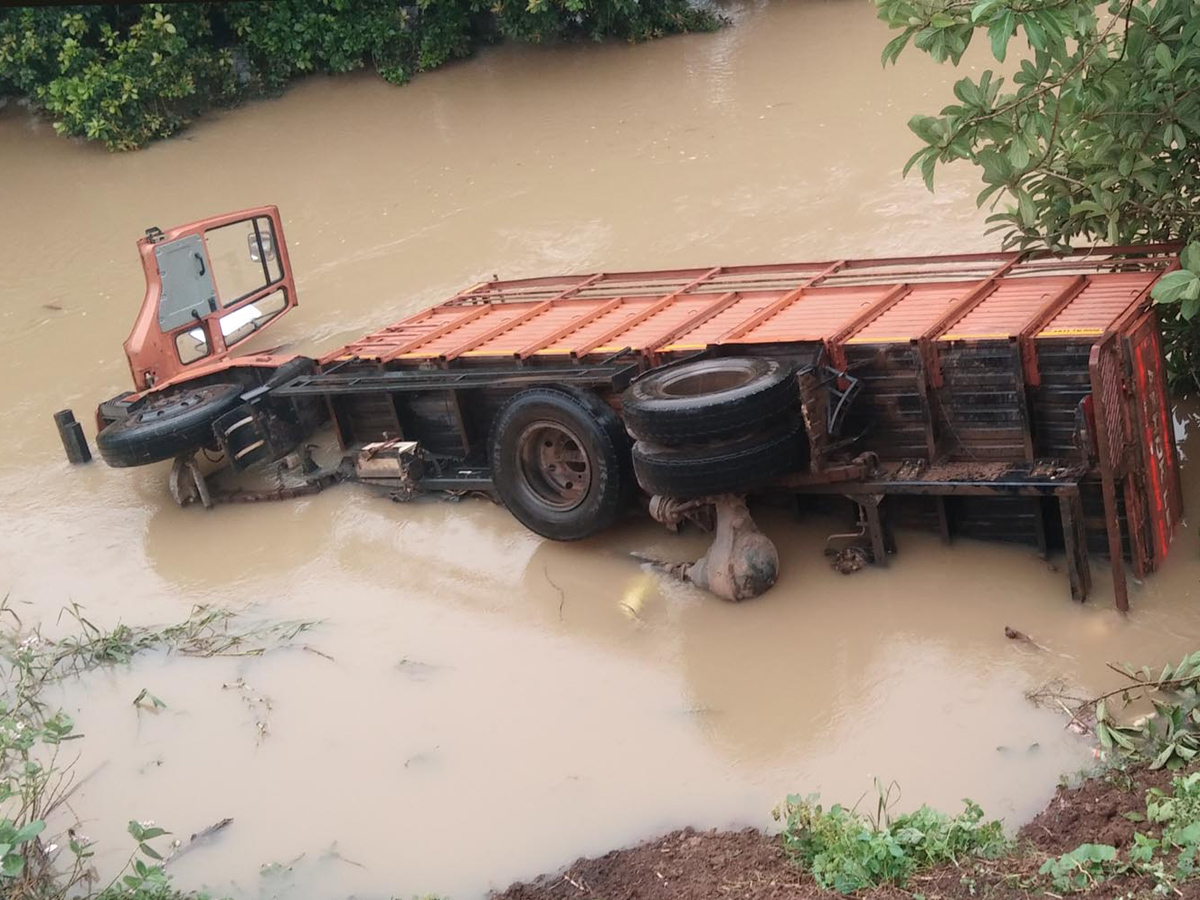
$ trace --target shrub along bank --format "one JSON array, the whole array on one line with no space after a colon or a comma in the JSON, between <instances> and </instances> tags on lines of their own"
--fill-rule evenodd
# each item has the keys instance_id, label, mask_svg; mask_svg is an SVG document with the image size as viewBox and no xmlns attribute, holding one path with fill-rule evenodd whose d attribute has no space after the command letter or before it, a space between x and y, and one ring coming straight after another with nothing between
<instances>
[{"instance_id":1,"label":"shrub along bank","mask_svg":"<svg viewBox=\"0 0 1200 900\"><path fill-rule=\"evenodd\" d=\"M252 2L15 8L0 10L0 96L21 96L53 118L58 131L102 142L112 149L131 149L178 132L195 115L212 106L228 106L249 98L279 92L294 78L312 72L340 73L371 66L385 79L396 84L469 53L482 44L504 39L535 43L583 39L640 41L675 33L715 29L721 21L717 15L686 0L421 0L411 3L381 0L256 0Z\"/></svg>"}]
</instances>

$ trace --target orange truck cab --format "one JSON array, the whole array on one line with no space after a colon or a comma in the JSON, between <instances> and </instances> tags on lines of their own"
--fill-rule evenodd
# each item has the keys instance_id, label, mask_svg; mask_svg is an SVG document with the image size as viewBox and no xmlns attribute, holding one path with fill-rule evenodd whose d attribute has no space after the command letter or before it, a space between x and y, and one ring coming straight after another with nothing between
<instances>
[{"instance_id":1,"label":"orange truck cab","mask_svg":"<svg viewBox=\"0 0 1200 900\"><path fill-rule=\"evenodd\" d=\"M314 364L306 358L272 352L240 355L237 349L298 304L278 207L264 206L207 218L164 231L152 226L137 243L146 285L143 302L124 346L135 390L100 404L97 410L98 446L107 463L121 468L169 459L212 443L213 420L248 404L275 379L311 370ZM244 445L258 444L241 459L260 458L273 438L275 453L294 443L286 432L297 432L301 418L312 418L313 404L293 417L296 428L275 428L271 435L247 431L248 424L265 426L254 417L239 428Z\"/></svg>"}]
</instances>

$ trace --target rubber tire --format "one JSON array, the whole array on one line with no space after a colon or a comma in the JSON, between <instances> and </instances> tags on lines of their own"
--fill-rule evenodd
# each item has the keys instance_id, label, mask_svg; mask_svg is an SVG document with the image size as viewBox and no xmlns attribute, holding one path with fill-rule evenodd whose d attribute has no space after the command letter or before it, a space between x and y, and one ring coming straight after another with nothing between
<instances>
[{"instance_id":1,"label":"rubber tire","mask_svg":"<svg viewBox=\"0 0 1200 900\"><path fill-rule=\"evenodd\" d=\"M492 425L489 446L492 480L497 493L510 512L528 529L544 537L558 541L581 540L604 530L617 519L632 491L633 477L629 462L629 442L620 419L613 409L596 394L564 386L553 385L529 389L516 394L498 411ZM564 512L541 503L524 488L519 472L517 440L526 426L540 419L561 422L572 430L585 445L592 477L588 493L580 505Z\"/></svg>"},{"instance_id":2,"label":"rubber tire","mask_svg":"<svg viewBox=\"0 0 1200 900\"><path fill-rule=\"evenodd\" d=\"M763 357L730 357L696 361L649 372L630 385L622 396L622 410L627 430L634 438L666 446L674 446L733 437L761 427L797 405L798 391L794 366L787 361ZM747 379L737 386L688 395L670 394L669 388L688 378L731 372Z\"/></svg>"},{"instance_id":3,"label":"rubber tire","mask_svg":"<svg viewBox=\"0 0 1200 900\"><path fill-rule=\"evenodd\" d=\"M98 434L96 442L101 455L111 467L133 467L171 459L181 454L214 444L213 423L217 418L240 404L243 387L235 384L213 384L196 387L188 387L149 399L127 417L111 424Z\"/></svg>"},{"instance_id":4,"label":"rubber tire","mask_svg":"<svg viewBox=\"0 0 1200 900\"><path fill-rule=\"evenodd\" d=\"M803 433L803 424L799 417L792 416L768 428L744 437L687 447L668 447L639 440L632 448L633 465L639 484L647 493L679 498L689 498L727 493L742 493L767 484L777 476L797 466L801 459L800 439Z\"/></svg>"}]
</instances>

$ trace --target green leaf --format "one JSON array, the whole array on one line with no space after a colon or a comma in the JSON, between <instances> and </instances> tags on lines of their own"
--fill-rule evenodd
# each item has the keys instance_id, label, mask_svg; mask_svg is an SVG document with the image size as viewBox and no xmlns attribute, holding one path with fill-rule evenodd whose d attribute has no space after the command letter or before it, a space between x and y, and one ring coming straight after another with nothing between
<instances>
[{"instance_id":1,"label":"green leaf","mask_svg":"<svg viewBox=\"0 0 1200 900\"><path fill-rule=\"evenodd\" d=\"M139 846L140 851L147 856L155 860L161 860L162 856L152 847L145 843L140 843Z\"/></svg>"},{"instance_id":2,"label":"green leaf","mask_svg":"<svg viewBox=\"0 0 1200 900\"><path fill-rule=\"evenodd\" d=\"M1197 281L1198 276L1190 270L1178 270L1166 274L1157 281L1152 289L1151 294L1155 302L1161 304L1171 303L1181 300L1191 285Z\"/></svg>"},{"instance_id":3,"label":"green leaf","mask_svg":"<svg viewBox=\"0 0 1200 900\"><path fill-rule=\"evenodd\" d=\"M907 29L900 35L888 42L881 55L881 59L882 65L886 66L890 61L894 64L905 47L909 42L913 29Z\"/></svg>"},{"instance_id":4,"label":"green leaf","mask_svg":"<svg viewBox=\"0 0 1200 900\"><path fill-rule=\"evenodd\" d=\"M1041 21L1036 14L1026 14L1021 16L1021 23L1025 30L1027 38L1031 47L1036 50L1044 52L1047 48L1047 41L1046 32Z\"/></svg>"},{"instance_id":5,"label":"green leaf","mask_svg":"<svg viewBox=\"0 0 1200 900\"><path fill-rule=\"evenodd\" d=\"M971 10L971 21L976 22L991 14L996 7L1004 0L979 0Z\"/></svg>"},{"instance_id":6,"label":"green leaf","mask_svg":"<svg viewBox=\"0 0 1200 900\"><path fill-rule=\"evenodd\" d=\"M1111 750L1114 746L1112 737L1107 726L1102 721L1098 721L1095 727L1095 733L1100 743L1103 748Z\"/></svg>"},{"instance_id":7,"label":"green leaf","mask_svg":"<svg viewBox=\"0 0 1200 900\"><path fill-rule=\"evenodd\" d=\"M1164 70L1171 71L1174 66L1174 60L1170 50L1164 43L1160 43L1155 47L1154 54L1155 58Z\"/></svg>"},{"instance_id":8,"label":"green leaf","mask_svg":"<svg viewBox=\"0 0 1200 900\"><path fill-rule=\"evenodd\" d=\"M1185 269L1194 272L1200 272L1200 242L1192 241L1185 247L1180 256L1181 265ZM1185 666L1181 662L1180 670Z\"/></svg>"},{"instance_id":9,"label":"green leaf","mask_svg":"<svg viewBox=\"0 0 1200 900\"><path fill-rule=\"evenodd\" d=\"M1008 43L1014 31L1014 17L1011 10L1006 10L989 25L988 33L994 58L1001 62L1005 61Z\"/></svg>"},{"instance_id":10,"label":"green leaf","mask_svg":"<svg viewBox=\"0 0 1200 900\"><path fill-rule=\"evenodd\" d=\"M1136 748L1134 742L1120 729L1114 728L1110 728L1109 733L1115 743L1125 750L1132 751Z\"/></svg>"},{"instance_id":11,"label":"green leaf","mask_svg":"<svg viewBox=\"0 0 1200 900\"><path fill-rule=\"evenodd\" d=\"M1149 768L1152 770L1162 769L1172 757L1175 749L1173 745L1169 745L1154 759Z\"/></svg>"},{"instance_id":12,"label":"green leaf","mask_svg":"<svg viewBox=\"0 0 1200 900\"><path fill-rule=\"evenodd\" d=\"M937 158L935 154L929 154L923 162L921 167L922 175L925 185L931 193L934 189L934 177Z\"/></svg>"},{"instance_id":13,"label":"green leaf","mask_svg":"<svg viewBox=\"0 0 1200 900\"><path fill-rule=\"evenodd\" d=\"M1016 192L1018 203L1018 210L1022 224L1028 227L1032 227L1036 222L1037 215L1033 200L1029 193L1022 188L1018 188Z\"/></svg>"},{"instance_id":14,"label":"green leaf","mask_svg":"<svg viewBox=\"0 0 1200 900\"><path fill-rule=\"evenodd\" d=\"M0 875L12 878L18 877L23 872L25 862L24 858L18 854L10 854L5 856L0 864Z\"/></svg>"},{"instance_id":15,"label":"green leaf","mask_svg":"<svg viewBox=\"0 0 1200 900\"><path fill-rule=\"evenodd\" d=\"M1180 314L1187 321L1191 321L1200 310L1200 296L1190 296L1184 298L1181 303Z\"/></svg>"},{"instance_id":16,"label":"green leaf","mask_svg":"<svg viewBox=\"0 0 1200 900\"><path fill-rule=\"evenodd\" d=\"M17 845L27 842L38 836L45 829L46 825L45 821L40 820L32 820L19 830L12 839L12 844Z\"/></svg>"},{"instance_id":17,"label":"green leaf","mask_svg":"<svg viewBox=\"0 0 1200 900\"><path fill-rule=\"evenodd\" d=\"M1023 141L1018 140L1014 140L1010 147L1007 155L1010 162L1015 170L1022 170L1029 164L1030 158L1029 152Z\"/></svg>"}]
</instances>

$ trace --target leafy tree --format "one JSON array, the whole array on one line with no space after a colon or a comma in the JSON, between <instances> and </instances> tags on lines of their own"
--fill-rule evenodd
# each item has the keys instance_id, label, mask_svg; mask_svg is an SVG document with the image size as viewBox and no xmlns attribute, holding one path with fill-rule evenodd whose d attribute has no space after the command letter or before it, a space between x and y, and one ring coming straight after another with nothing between
<instances>
[{"instance_id":1,"label":"leafy tree","mask_svg":"<svg viewBox=\"0 0 1200 900\"><path fill-rule=\"evenodd\" d=\"M992 205L990 221L1011 248L1043 243L1057 249L1094 241L1115 244L1196 240L1200 229L1200 0L875 0L881 18L900 33L883 50L883 63L893 62L910 43L939 62L959 62L977 32L985 32L991 55L1005 69L963 78L954 85L954 101L934 115L914 115L908 126L924 143L904 169L919 168L931 191L938 165L967 159L980 168L984 185L977 202ZM1200 244L1192 243L1182 258L1184 268L1161 279L1153 295L1163 311L1173 373L1179 386L1196 387L1200 364Z\"/></svg>"},{"instance_id":2,"label":"leafy tree","mask_svg":"<svg viewBox=\"0 0 1200 900\"><path fill-rule=\"evenodd\" d=\"M372 65L389 82L404 83L416 74L467 55L478 45L503 38L534 42L613 38L643 40L677 32L713 29L720 18L686 0L267 0L242 0L238 2L19 8L0 9L0 95L22 96L53 117L58 131L100 141L113 149L132 149L176 132L203 109L282 90L290 80L310 72L340 73Z\"/></svg>"}]
</instances>

